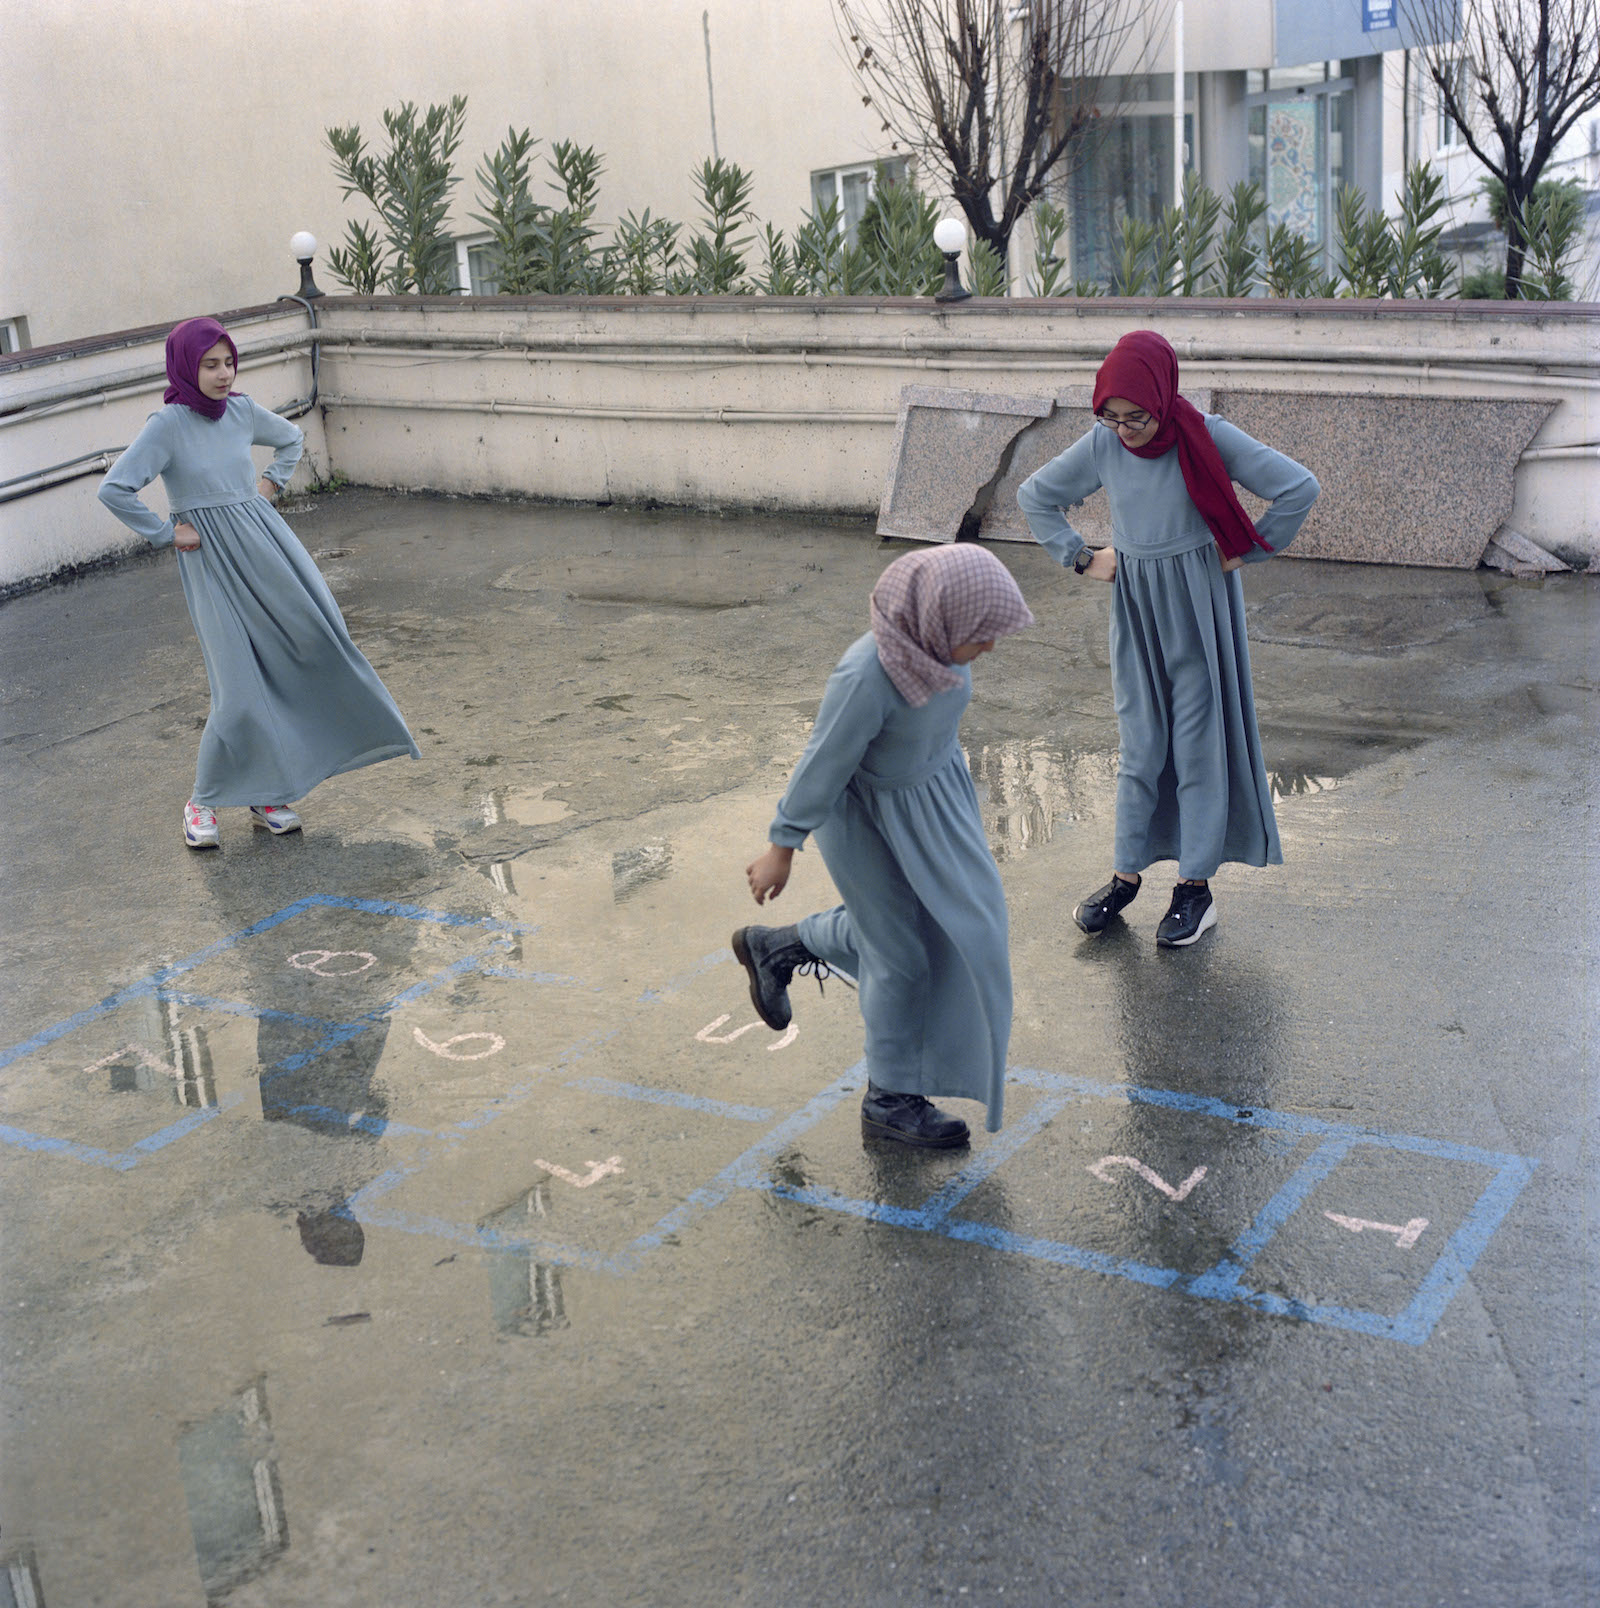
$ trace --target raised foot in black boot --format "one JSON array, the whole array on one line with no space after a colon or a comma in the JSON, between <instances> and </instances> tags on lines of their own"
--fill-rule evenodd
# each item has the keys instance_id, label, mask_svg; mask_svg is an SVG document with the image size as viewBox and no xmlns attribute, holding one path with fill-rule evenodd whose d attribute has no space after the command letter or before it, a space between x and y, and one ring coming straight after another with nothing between
<instances>
[{"instance_id":1,"label":"raised foot in black boot","mask_svg":"<svg viewBox=\"0 0 1600 1608\"><path fill-rule=\"evenodd\" d=\"M816 976L821 987L822 977L834 975L829 968L799 940L797 925L782 927L747 926L734 932L730 941L734 954L749 976L752 1004L764 1023L774 1031L783 1031L791 1024L792 1013L787 991L792 977L799 971Z\"/></svg>"},{"instance_id":2,"label":"raised foot in black boot","mask_svg":"<svg viewBox=\"0 0 1600 1608\"><path fill-rule=\"evenodd\" d=\"M922 1095L888 1092L869 1082L861 1107L863 1138L890 1141L918 1148L943 1149L968 1145L970 1134L966 1121L942 1112Z\"/></svg>"},{"instance_id":3,"label":"raised foot in black boot","mask_svg":"<svg viewBox=\"0 0 1600 1608\"><path fill-rule=\"evenodd\" d=\"M1131 903L1137 895L1141 884L1140 880L1131 881L1115 875L1110 881L1073 910L1073 919L1082 931L1090 935L1096 935L1104 931L1112 919Z\"/></svg>"}]
</instances>

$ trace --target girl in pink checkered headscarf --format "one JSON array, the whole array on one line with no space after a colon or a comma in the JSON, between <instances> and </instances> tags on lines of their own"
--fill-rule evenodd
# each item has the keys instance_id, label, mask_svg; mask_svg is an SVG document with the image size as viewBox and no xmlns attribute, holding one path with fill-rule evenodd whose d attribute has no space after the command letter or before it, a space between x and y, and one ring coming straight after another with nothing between
<instances>
[{"instance_id":1,"label":"girl in pink checkered headscarf","mask_svg":"<svg viewBox=\"0 0 1600 1608\"><path fill-rule=\"evenodd\" d=\"M812 734L769 829L769 846L745 871L757 904L782 893L796 848L813 835L843 903L786 928L744 927L733 935L732 948L749 975L752 1001L767 1026L782 1031L791 1023L787 988L795 972L838 973L857 979L865 1028L868 1086L862 1107L863 1137L925 1148L951 1148L968 1142L968 1124L932 1106L928 1096L960 1096L984 1102L990 1132L999 1128L1012 1006L1005 899L957 732L971 693L971 664L1003 638L1035 622L1007 568L987 548L959 544L909 553L887 566L871 596L871 630L852 645L832 674Z\"/></svg>"}]
</instances>

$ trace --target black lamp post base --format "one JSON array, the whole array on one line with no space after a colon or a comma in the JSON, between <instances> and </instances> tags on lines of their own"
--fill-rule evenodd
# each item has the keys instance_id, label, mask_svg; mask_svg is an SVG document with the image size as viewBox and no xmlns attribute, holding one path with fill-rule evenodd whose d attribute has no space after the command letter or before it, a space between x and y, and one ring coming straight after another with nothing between
<instances>
[{"instance_id":1,"label":"black lamp post base","mask_svg":"<svg viewBox=\"0 0 1600 1608\"><path fill-rule=\"evenodd\" d=\"M322 298L326 294L315 285L312 272L312 258L298 259L301 272L300 285L297 294L304 299Z\"/></svg>"},{"instance_id":2,"label":"black lamp post base","mask_svg":"<svg viewBox=\"0 0 1600 1608\"><path fill-rule=\"evenodd\" d=\"M971 298L972 293L961 285L958 268L959 251L955 253L945 253L944 284L933 298L936 302L945 303L957 302Z\"/></svg>"}]
</instances>

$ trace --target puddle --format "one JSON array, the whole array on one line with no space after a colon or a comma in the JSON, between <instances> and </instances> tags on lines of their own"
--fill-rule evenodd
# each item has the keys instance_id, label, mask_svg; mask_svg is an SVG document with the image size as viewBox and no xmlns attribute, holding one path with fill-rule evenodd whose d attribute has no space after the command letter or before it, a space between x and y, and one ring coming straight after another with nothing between
<instances>
[{"instance_id":1,"label":"puddle","mask_svg":"<svg viewBox=\"0 0 1600 1608\"><path fill-rule=\"evenodd\" d=\"M657 840L612 853L612 896L615 903L622 903L646 885L666 878L670 873L673 861L672 846L664 841Z\"/></svg>"},{"instance_id":2,"label":"puddle","mask_svg":"<svg viewBox=\"0 0 1600 1608\"><path fill-rule=\"evenodd\" d=\"M178 1444L179 1471L187 1503L199 1576L208 1603L217 1603L238 1586L262 1573L289 1547L273 1434L267 1414L263 1382L257 1381L209 1417L185 1431Z\"/></svg>"},{"instance_id":3,"label":"puddle","mask_svg":"<svg viewBox=\"0 0 1600 1608\"><path fill-rule=\"evenodd\" d=\"M1080 820L1110 818L1115 808L1117 752L1073 750L1041 738L975 746L966 751L986 831L997 861L1003 862L1050 842L1062 828ZM1430 733L1332 730L1262 726L1262 738L1273 801L1278 802L1330 792L1354 772L1420 745Z\"/></svg>"},{"instance_id":4,"label":"puddle","mask_svg":"<svg viewBox=\"0 0 1600 1608\"><path fill-rule=\"evenodd\" d=\"M549 825L568 818L573 814L571 806L564 801L545 797L551 788L563 784L552 782L535 789L494 789L479 796L477 806L486 827L507 823L532 826Z\"/></svg>"},{"instance_id":5,"label":"puddle","mask_svg":"<svg viewBox=\"0 0 1600 1608\"><path fill-rule=\"evenodd\" d=\"M1263 724L1260 729L1273 802L1315 795L1335 789L1353 773L1418 747L1430 733L1364 730L1346 731Z\"/></svg>"},{"instance_id":6,"label":"puddle","mask_svg":"<svg viewBox=\"0 0 1600 1608\"><path fill-rule=\"evenodd\" d=\"M998 862L1049 842L1063 825L1110 810L1115 800L1116 753L1067 750L1045 739L1029 739L969 748L968 761L978 792L985 829Z\"/></svg>"}]
</instances>

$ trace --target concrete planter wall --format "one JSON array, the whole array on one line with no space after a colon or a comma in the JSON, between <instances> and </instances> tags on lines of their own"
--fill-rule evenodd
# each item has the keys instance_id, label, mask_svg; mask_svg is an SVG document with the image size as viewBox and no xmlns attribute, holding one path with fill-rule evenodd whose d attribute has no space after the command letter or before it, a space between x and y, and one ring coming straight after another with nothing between
<instances>
[{"instance_id":1,"label":"concrete planter wall","mask_svg":"<svg viewBox=\"0 0 1600 1608\"><path fill-rule=\"evenodd\" d=\"M1338 493L1320 515L1327 529L1371 526L1383 536L1371 554L1402 562L1462 562L1409 539L1419 495L1508 525L1580 565L1600 552L1595 344L1600 308L1483 304L987 301L946 310L924 301L331 298L320 305L320 413L308 416L309 474L406 488L566 499L874 514L886 489L905 386L1051 399L1089 384L1104 352L1127 329L1159 327L1180 349L1186 390L1212 393L1213 405L1311 464ZM0 361L0 481L130 439L161 388L126 376L159 367L162 330ZM118 550L121 538L84 477L7 505L0 585ZM272 405L310 389L306 315L297 308L237 315L248 390ZM126 382L103 401L50 397L120 377ZM1307 527L1307 555L1354 556Z\"/></svg>"}]
</instances>

